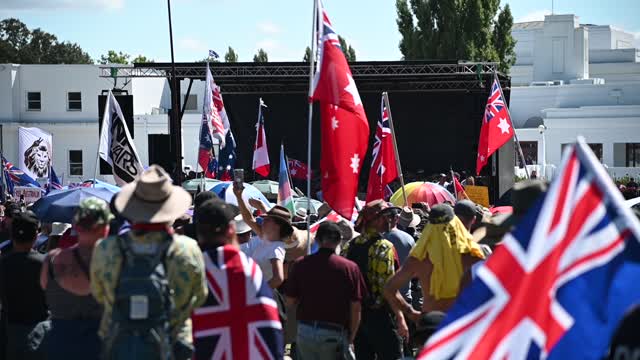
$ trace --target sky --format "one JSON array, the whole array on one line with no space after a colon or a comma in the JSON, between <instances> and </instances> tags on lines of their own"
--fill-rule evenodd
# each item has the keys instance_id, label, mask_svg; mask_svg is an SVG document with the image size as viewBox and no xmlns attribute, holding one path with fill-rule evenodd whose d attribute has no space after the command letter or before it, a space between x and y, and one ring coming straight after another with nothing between
<instances>
[{"instance_id":1,"label":"sky","mask_svg":"<svg viewBox=\"0 0 640 360\"><path fill-rule=\"evenodd\" d=\"M266 49L270 61L301 61L306 48L310 43L313 0L172 0L173 34L176 61L196 61L206 57L210 48L222 56L230 45L238 53L240 61L251 61L258 48ZM0 18L15 17L26 23L30 29L40 28L57 36L59 40L76 42L95 59L111 50L121 51L135 56L141 54L158 62L170 60L169 36L166 0L0 0ZM401 56L397 46L400 39L396 23L395 0L324 0L324 5L335 28L356 50L358 60L398 60ZM581 23L611 25L636 34L636 45L640 48L640 0L580 0L554 0L555 14L577 14ZM501 5L509 3L516 22L542 20L552 9L552 0L502 0Z\"/></svg>"}]
</instances>

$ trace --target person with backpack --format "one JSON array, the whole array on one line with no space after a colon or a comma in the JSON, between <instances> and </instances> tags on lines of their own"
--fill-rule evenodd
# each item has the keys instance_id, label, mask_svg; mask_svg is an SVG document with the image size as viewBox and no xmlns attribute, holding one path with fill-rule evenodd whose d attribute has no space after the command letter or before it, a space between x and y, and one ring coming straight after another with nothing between
<instances>
[{"instance_id":1,"label":"person with backpack","mask_svg":"<svg viewBox=\"0 0 640 360\"><path fill-rule=\"evenodd\" d=\"M365 205L360 213L355 225L355 230L362 234L345 244L342 250L342 255L357 264L365 280L368 295L363 299L361 321L359 328L354 341L355 354L357 359L403 359L402 338L408 337L408 331L402 312L391 308L383 296L383 288L388 279L392 276L399 267L398 257L395 248L390 241L383 238L382 234L389 232L398 209L390 206L382 200L375 200Z\"/></svg>"},{"instance_id":2,"label":"person with backpack","mask_svg":"<svg viewBox=\"0 0 640 360\"><path fill-rule=\"evenodd\" d=\"M203 256L196 241L188 237L175 234L171 224L186 212L191 203L191 196L180 187L172 185L171 177L160 166L152 165L132 182L124 186L111 203L119 215L131 223L131 230L121 235L109 237L99 242L96 246L91 264L92 292L96 300L105 306L99 334L103 340L104 359L168 359L182 360L191 359L193 352L192 328L190 316L193 310L204 303L207 293Z\"/></svg>"}]
</instances>

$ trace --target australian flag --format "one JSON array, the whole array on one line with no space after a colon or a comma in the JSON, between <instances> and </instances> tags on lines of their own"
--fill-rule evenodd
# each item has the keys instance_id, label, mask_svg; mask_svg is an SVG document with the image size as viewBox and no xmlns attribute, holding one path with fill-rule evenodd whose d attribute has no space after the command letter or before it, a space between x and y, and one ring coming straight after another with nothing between
<instances>
[{"instance_id":1,"label":"australian flag","mask_svg":"<svg viewBox=\"0 0 640 360\"><path fill-rule=\"evenodd\" d=\"M195 360L236 359L240 360L257 359L282 359L284 349L282 329L277 306L270 289L264 280L260 269L256 263L233 246L227 245L205 252L204 256L209 294L205 304L194 311L192 316L195 351Z\"/></svg>"},{"instance_id":2,"label":"australian flag","mask_svg":"<svg viewBox=\"0 0 640 360\"><path fill-rule=\"evenodd\" d=\"M51 167L49 172L49 176L46 190L47 195L50 191L55 190L60 190L63 188L62 183L56 174L54 169L55 168Z\"/></svg>"},{"instance_id":3,"label":"australian flag","mask_svg":"<svg viewBox=\"0 0 640 360\"><path fill-rule=\"evenodd\" d=\"M232 177L233 169L235 168L236 158L236 144L235 139L230 128L226 135L225 146L221 149L219 153L218 170L218 176L220 180L225 181L231 181Z\"/></svg>"},{"instance_id":4,"label":"australian flag","mask_svg":"<svg viewBox=\"0 0 640 360\"><path fill-rule=\"evenodd\" d=\"M579 138L577 143L566 150L560 172L545 196L536 203L511 234L506 235L502 243L484 265L478 269L477 277L462 294L448 314L439 331L430 338L419 359L534 359L538 358L561 359L600 359L605 357L613 333L625 312L640 301L640 224L624 203L622 196L583 139Z\"/></svg>"},{"instance_id":5,"label":"australian flag","mask_svg":"<svg viewBox=\"0 0 640 360\"><path fill-rule=\"evenodd\" d=\"M35 180L26 174L21 170L6 160L3 155L2 160L3 170L3 174L7 187L7 192L14 195L14 186L26 186L40 188L40 184Z\"/></svg>"}]
</instances>

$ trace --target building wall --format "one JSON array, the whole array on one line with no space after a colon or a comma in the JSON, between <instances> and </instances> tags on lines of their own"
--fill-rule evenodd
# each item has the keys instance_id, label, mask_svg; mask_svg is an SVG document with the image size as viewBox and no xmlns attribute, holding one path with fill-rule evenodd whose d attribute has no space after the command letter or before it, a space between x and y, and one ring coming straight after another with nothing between
<instances>
[{"instance_id":1,"label":"building wall","mask_svg":"<svg viewBox=\"0 0 640 360\"><path fill-rule=\"evenodd\" d=\"M611 175L615 177L620 177L628 174L632 176L640 176L640 168L626 168L624 162L624 146L620 144L631 143L640 143L640 106L602 106L588 107L547 109L542 112L545 125L548 129L544 132L546 148L546 163L556 167L560 165L562 154L562 145L573 143L579 135L584 137L587 143L602 144L603 156L603 163ZM542 144L542 136L537 129L515 129L520 141L538 141L538 155L539 163L542 163L543 155Z\"/></svg>"}]
</instances>

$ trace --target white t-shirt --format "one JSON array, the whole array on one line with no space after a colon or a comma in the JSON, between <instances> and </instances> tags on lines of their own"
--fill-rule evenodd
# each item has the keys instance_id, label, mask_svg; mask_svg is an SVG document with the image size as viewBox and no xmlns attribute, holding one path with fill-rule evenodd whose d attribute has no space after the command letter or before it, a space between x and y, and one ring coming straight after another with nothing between
<instances>
[{"instance_id":1,"label":"white t-shirt","mask_svg":"<svg viewBox=\"0 0 640 360\"><path fill-rule=\"evenodd\" d=\"M284 242L280 241L265 241L257 237L250 240L247 244L247 252L244 253L253 258L259 266L262 271L265 281L269 281L273 276L271 261L271 259L277 259L284 262L285 254Z\"/></svg>"}]
</instances>

